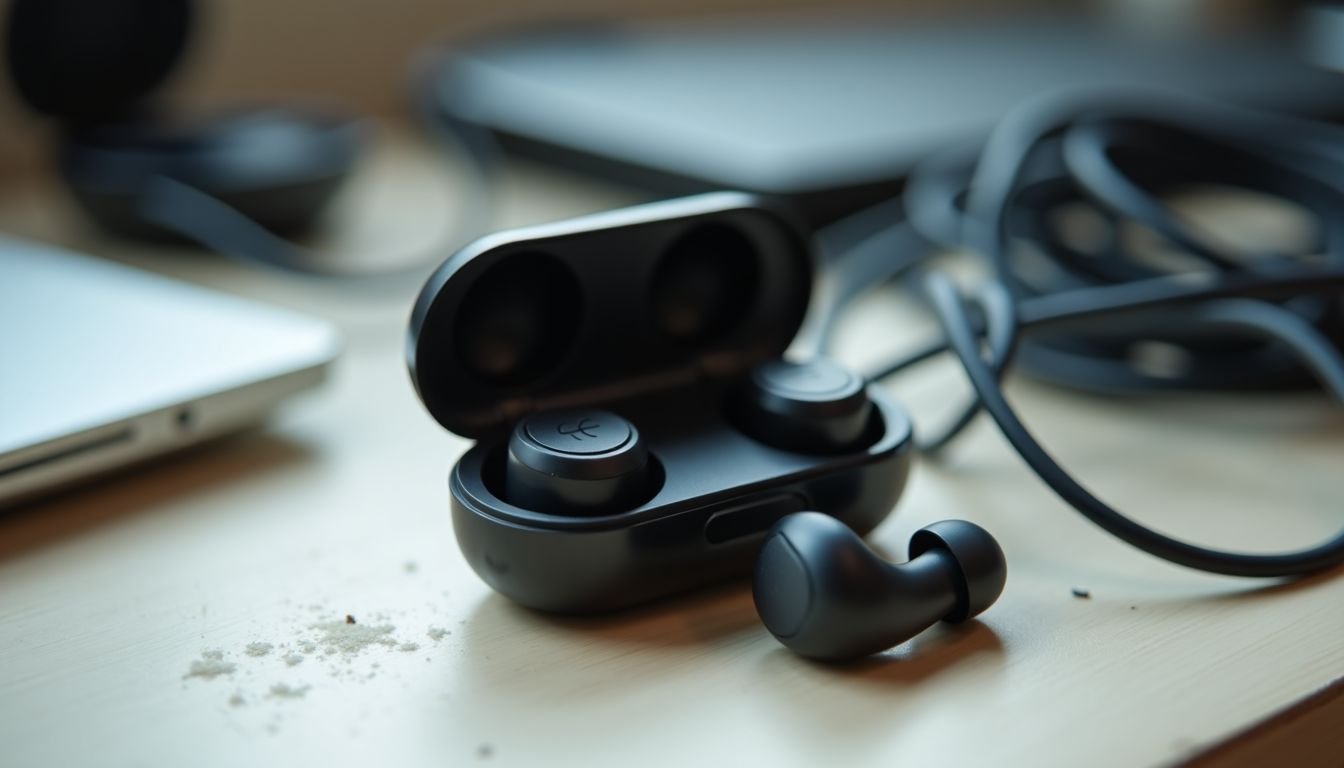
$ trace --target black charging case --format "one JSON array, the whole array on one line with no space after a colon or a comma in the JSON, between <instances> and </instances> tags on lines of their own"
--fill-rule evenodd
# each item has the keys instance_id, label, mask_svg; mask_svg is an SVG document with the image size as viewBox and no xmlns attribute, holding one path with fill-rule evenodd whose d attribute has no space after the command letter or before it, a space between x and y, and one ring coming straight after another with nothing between
<instances>
[{"instance_id":1,"label":"black charging case","mask_svg":"<svg viewBox=\"0 0 1344 768\"><path fill-rule=\"evenodd\" d=\"M877 388L869 388L873 407L861 448L841 454L798 453L761 444L736 427L731 404L755 365L782 355L802 322L812 288L811 244L789 216L752 195L723 191L488 236L455 254L432 275L414 306L408 334L408 361L414 385L430 414L448 430L477 441L452 468L449 481L455 537L470 566L493 588L525 606L570 613L605 611L749 574L765 532L782 516L804 510L824 511L864 534L887 516L903 490L911 455L911 425L903 410ZM657 479L644 504L613 514L574 516L525 509L505 501L504 480L508 435L519 419L541 409L598 406L627 418L645 438Z\"/></svg>"},{"instance_id":2,"label":"black charging case","mask_svg":"<svg viewBox=\"0 0 1344 768\"><path fill-rule=\"evenodd\" d=\"M309 229L350 172L368 137L363 123L332 111L292 107L253 107L212 114L180 115L163 108L158 95L188 50L197 11L193 0L11 0L6 22L7 68L16 91L32 110L57 122L57 165L78 204L100 225L113 232L140 237L173 237L139 214L141 199L149 185L162 178L171 179L206 193L274 232L291 235Z\"/></svg>"}]
</instances>

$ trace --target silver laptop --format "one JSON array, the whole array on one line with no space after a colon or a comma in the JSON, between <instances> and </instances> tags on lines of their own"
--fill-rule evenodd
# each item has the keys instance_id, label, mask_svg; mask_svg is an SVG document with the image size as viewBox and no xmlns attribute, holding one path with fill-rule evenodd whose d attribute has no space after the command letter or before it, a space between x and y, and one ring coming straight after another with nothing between
<instances>
[{"instance_id":1,"label":"silver laptop","mask_svg":"<svg viewBox=\"0 0 1344 768\"><path fill-rule=\"evenodd\" d=\"M236 430L256 422L281 399L319 384L339 349L339 336L327 323L55 248L0 237L0 508L81 479Z\"/></svg>"}]
</instances>

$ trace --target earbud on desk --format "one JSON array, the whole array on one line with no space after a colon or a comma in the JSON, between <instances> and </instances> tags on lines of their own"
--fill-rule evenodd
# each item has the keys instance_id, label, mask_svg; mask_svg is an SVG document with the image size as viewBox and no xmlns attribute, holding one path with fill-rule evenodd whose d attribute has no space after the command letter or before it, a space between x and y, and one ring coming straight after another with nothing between
<instances>
[{"instance_id":1,"label":"earbud on desk","mask_svg":"<svg viewBox=\"0 0 1344 768\"><path fill-rule=\"evenodd\" d=\"M991 535L972 523L954 520L938 522L916 532L910 542L910 561L897 565L881 559L851 529L830 516L806 511L780 520L770 531L759 554L754 577L753 594L758 613L769 631L783 644L802 655L820 660L837 661L856 659L898 645L939 621L960 622L979 614L995 602L1007 581L1004 554Z\"/></svg>"}]
</instances>

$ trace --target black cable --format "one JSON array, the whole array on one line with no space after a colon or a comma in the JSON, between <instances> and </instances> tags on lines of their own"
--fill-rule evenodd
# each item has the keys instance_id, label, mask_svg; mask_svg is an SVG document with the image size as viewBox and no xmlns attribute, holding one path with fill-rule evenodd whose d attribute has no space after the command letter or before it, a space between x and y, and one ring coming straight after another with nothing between
<instances>
[{"instance_id":1,"label":"black cable","mask_svg":"<svg viewBox=\"0 0 1344 768\"><path fill-rule=\"evenodd\" d=\"M356 271L335 266L330 258L279 236L219 198L168 176L153 179L136 202L137 213L145 220L225 256L253 265L346 282L356 279L361 288L379 284L400 288L421 282L449 254L488 231L493 206L494 180L500 160L500 151L490 131L454 118L442 109L440 90L449 64L447 54L427 53L415 61L409 88L410 107L414 117L442 156L456 159L461 195L444 217L450 221L446 241L427 248L424 252L388 260L392 265Z\"/></svg>"},{"instance_id":2,"label":"black cable","mask_svg":"<svg viewBox=\"0 0 1344 768\"><path fill-rule=\"evenodd\" d=\"M1221 574L1250 577L1278 577L1313 572L1344 562L1344 531L1314 548L1280 554L1249 554L1204 548L1163 535L1125 516L1107 505L1079 483L1051 457L1020 420L1002 392L995 367L981 359L979 339L967 321L966 308L949 279L935 272L928 281L928 289L947 339L980 397L980 403L991 416L1009 442L1041 479L1084 516L1111 534L1144 551L1180 565ZM1012 318L986 304L982 304L992 326L1012 326Z\"/></svg>"},{"instance_id":3,"label":"black cable","mask_svg":"<svg viewBox=\"0 0 1344 768\"><path fill-rule=\"evenodd\" d=\"M982 259L989 276L967 302L948 277L934 271L923 286L945 336L873 369L870 379L879 380L950 351L957 355L978 399L921 446L933 452L955 438L983 407L1041 480L1088 519L1136 548L1184 566L1223 574L1259 577L1296 576L1344 563L1344 533L1305 551L1262 555L1208 549L1167 537L1123 515L1085 489L1044 450L1005 398L999 380L1016 358L1030 374L1067 386L1110 393L1185 390L1256 390L1298 387L1314 380L1344 404L1344 310L1344 132L1333 126L1166 96L1109 94L1079 98L1052 97L1019 109L1005 119L978 150L962 147L921 164L905 187L906 224L928 245L891 256L902 271L944 249L966 250ZM1181 216L1167 201L1168 193L1202 185L1237 187L1290 201L1312 215L1317 231L1301 253L1234 251ZM1084 249L1060 235L1057 218L1066 209L1089 212L1106 231L1102 241ZM1154 342L1179 349L1184 365L1178 370L1148 371L1138 362L1137 349ZM1148 230L1162 252L1135 247L1120 234L1126 227Z\"/></svg>"}]
</instances>

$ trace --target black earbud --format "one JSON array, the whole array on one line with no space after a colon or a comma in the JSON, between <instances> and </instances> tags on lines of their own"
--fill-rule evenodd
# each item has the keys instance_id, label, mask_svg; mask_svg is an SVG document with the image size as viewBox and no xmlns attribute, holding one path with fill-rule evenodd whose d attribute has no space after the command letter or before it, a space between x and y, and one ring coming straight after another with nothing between
<instances>
[{"instance_id":1,"label":"black earbud","mask_svg":"<svg viewBox=\"0 0 1344 768\"><path fill-rule=\"evenodd\" d=\"M595 409L538 412L522 420L515 428L509 441L505 480L505 490L510 503L529 509L558 514L592 515L607 514L638 506L652 494L649 454L638 431L628 420L608 411Z\"/></svg>"},{"instance_id":2,"label":"black earbud","mask_svg":"<svg viewBox=\"0 0 1344 768\"><path fill-rule=\"evenodd\" d=\"M753 593L758 612L767 629L786 646L804 656L827 661L851 660L885 650L910 638L939 621L960 622L985 611L1000 596L1006 580L1006 564L1002 550L990 534L972 523L955 520L940 521L917 531L910 541L910 561L898 565L876 555L855 532L834 518L814 512L803 512L780 519L768 534L756 564Z\"/></svg>"},{"instance_id":3,"label":"black earbud","mask_svg":"<svg viewBox=\"0 0 1344 768\"><path fill-rule=\"evenodd\" d=\"M802 363L777 360L758 365L751 374L745 393L735 405L741 428L754 438L774 447L797 452L823 454L853 449L864 437L869 423L872 407L863 377L823 357Z\"/></svg>"}]
</instances>

